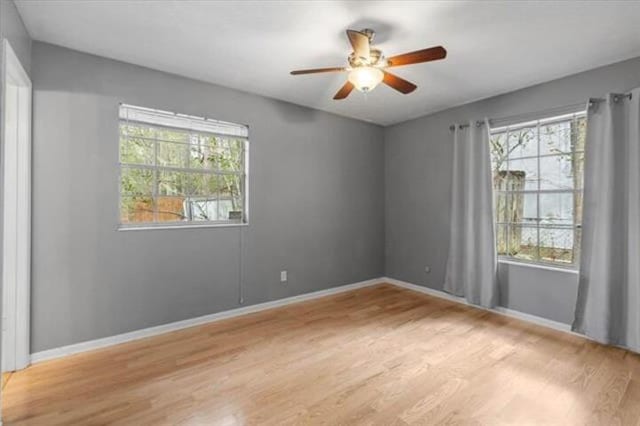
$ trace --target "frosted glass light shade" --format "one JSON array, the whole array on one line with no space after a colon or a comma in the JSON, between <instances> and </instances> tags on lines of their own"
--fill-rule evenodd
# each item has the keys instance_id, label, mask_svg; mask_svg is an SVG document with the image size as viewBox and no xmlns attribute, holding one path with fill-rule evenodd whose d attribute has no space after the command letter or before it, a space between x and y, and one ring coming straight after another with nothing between
<instances>
[{"instance_id":1,"label":"frosted glass light shade","mask_svg":"<svg viewBox=\"0 0 640 426\"><path fill-rule=\"evenodd\" d=\"M357 90L363 92L368 92L372 90L383 80L384 74L380 69L373 67L358 67L351 71L348 76L348 81L352 83Z\"/></svg>"}]
</instances>

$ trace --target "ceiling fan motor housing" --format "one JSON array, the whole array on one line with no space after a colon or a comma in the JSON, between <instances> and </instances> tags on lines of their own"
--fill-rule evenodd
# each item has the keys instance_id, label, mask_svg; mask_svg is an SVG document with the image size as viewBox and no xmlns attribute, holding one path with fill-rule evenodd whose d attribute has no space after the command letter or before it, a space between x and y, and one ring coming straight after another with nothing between
<instances>
[{"instance_id":1,"label":"ceiling fan motor housing","mask_svg":"<svg viewBox=\"0 0 640 426\"><path fill-rule=\"evenodd\" d=\"M369 42L373 42L375 36L375 32L374 30L369 28L364 28L366 29L362 29L360 32L364 34L368 37L369 41Z\"/></svg>"},{"instance_id":2,"label":"ceiling fan motor housing","mask_svg":"<svg viewBox=\"0 0 640 426\"><path fill-rule=\"evenodd\" d=\"M386 66L386 61L383 54L381 50L374 48L370 48L369 60L367 61L362 58L358 56L353 51L348 58L349 65L353 68L364 66Z\"/></svg>"}]
</instances>

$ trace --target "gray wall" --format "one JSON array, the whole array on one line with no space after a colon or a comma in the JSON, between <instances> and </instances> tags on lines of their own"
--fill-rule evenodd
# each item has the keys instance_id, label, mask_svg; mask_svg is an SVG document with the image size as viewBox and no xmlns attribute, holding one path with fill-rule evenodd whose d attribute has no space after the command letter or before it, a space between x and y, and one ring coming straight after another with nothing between
<instances>
[{"instance_id":1,"label":"gray wall","mask_svg":"<svg viewBox=\"0 0 640 426\"><path fill-rule=\"evenodd\" d=\"M385 128L385 164L386 276L442 290L448 246L449 230L452 150L450 124L488 117L495 118L527 113L583 102L589 97L602 96L606 93L624 91L640 85L640 57L488 99L468 104ZM501 264L499 273L501 280L501 305L564 323L572 322L577 287L577 276L571 273L550 271L532 267ZM424 267L431 266L431 273L426 274Z\"/></svg>"},{"instance_id":2,"label":"gray wall","mask_svg":"<svg viewBox=\"0 0 640 426\"><path fill-rule=\"evenodd\" d=\"M34 118L34 223L32 315L32 351L39 351L238 307L238 288L241 275L247 305L385 275L441 290L448 245L451 148L449 124L485 117L501 117L576 103L612 91L624 91L640 84L640 58L635 59L455 108L383 129L372 125L257 96L42 43L33 44ZM119 101L249 124L251 129L250 227L117 232L117 108ZM507 264L500 264L501 305L568 324L572 319L577 283L574 273ZM279 283L279 270L289 270L289 284Z\"/></svg>"},{"instance_id":3,"label":"gray wall","mask_svg":"<svg viewBox=\"0 0 640 426\"><path fill-rule=\"evenodd\" d=\"M238 286L240 271L240 241L242 237L245 306L382 276L384 264L384 153L383 132L381 127L237 91L37 42L33 46L34 121L33 144L34 167L33 230L32 352L103 337L238 307ZM168 230L116 231L118 212L118 132L117 115L120 102L249 124L250 128L250 226L244 227ZM285 286L279 282L279 270L289 270L289 281Z\"/></svg>"},{"instance_id":4,"label":"gray wall","mask_svg":"<svg viewBox=\"0 0 640 426\"><path fill-rule=\"evenodd\" d=\"M31 46L32 42L14 3L13 0L0 0L0 39L6 38L10 43L17 56L28 74L30 72L31 54ZM1 63L3 55L0 58Z\"/></svg>"}]
</instances>

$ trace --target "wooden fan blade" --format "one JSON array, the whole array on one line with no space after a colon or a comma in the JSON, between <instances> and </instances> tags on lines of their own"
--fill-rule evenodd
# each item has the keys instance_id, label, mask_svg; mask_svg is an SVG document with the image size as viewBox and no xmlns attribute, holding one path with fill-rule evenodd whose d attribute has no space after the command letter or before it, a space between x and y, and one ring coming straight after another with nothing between
<instances>
[{"instance_id":1,"label":"wooden fan blade","mask_svg":"<svg viewBox=\"0 0 640 426\"><path fill-rule=\"evenodd\" d=\"M347 81L335 95L332 99L337 100L345 99L351 92L354 88L354 85L350 82Z\"/></svg>"},{"instance_id":2,"label":"wooden fan blade","mask_svg":"<svg viewBox=\"0 0 640 426\"><path fill-rule=\"evenodd\" d=\"M332 67L330 68L308 69L291 71L290 74L293 75L311 74L314 73L336 72L341 72L347 70L343 67Z\"/></svg>"},{"instance_id":3,"label":"wooden fan blade","mask_svg":"<svg viewBox=\"0 0 640 426\"><path fill-rule=\"evenodd\" d=\"M357 57L363 58L364 60L368 61L370 56L370 48L369 39L367 35L359 31L351 30L346 30L347 35L355 53Z\"/></svg>"},{"instance_id":4,"label":"wooden fan blade","mask_svg":"<svg viewBox=\"0 0 640 426\"><path fill-rule=\"evenodd\" d=\"M440 46L430 48L407 53L387 58L388 63L388 67L407 65L432 61L446 58L447 52L442 46Z\"/></svg>"},{"instance_id":5,"label":"wooden fan blade","mask_svg":"<svg viewBox=\"0 0 640 426\"><path fill-rule=\"evenodd\" d=\"M417 87L416 85L393 74L383 71L384 74L383 81L385 84L402 93L407 94L413 92Z\"/></svg>"}]
</instances>

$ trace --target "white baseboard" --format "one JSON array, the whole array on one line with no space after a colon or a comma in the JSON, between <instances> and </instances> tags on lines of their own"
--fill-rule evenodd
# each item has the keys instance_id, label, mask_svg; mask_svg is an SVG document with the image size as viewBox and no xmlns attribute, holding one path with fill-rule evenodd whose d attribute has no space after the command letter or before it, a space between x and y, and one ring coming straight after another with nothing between
<instances>
[{"instance_id":1,"label":"white baseboard","mask_svg":"<svg viewBox=\"0 0 640 426\"><path fill-rule=\"evenodd\" d=\"M217 321L284 306L379 284L386 283L432 296L490 311L502 315L514 318L545 327L587 338L588 337L572 332L569 325L529 314L524 313L503 307L488 309L469 304L465 299L445 292L387 277L382 277L327 289L277 300L234 309L135 331L47 350L31 354L31 362L36 363L115 345Z\"/></svg>"},{"instance_id":2,"label":"white baseboard","mask_svg":"<svg viewBox=\"0 0 640 426\"><path fill-rule=\"evenodd\" d=\"M580 335L571 331L570 325L507 308L499 306L492 309L489 309L468 303L466 299L447 293L443 291L437 290L391 278L384 277L380 280L397 286L440 298L496 313L505 316L521 320L556 330L573 334Z\"/></svg>"},{"instance_id":3,"label":"white baseboard","mask_svg":"<svg viewBox=\"0 0 640 426\"><path fill-rule=\"evenodd\" d=\"M286 298L238 308L198 317L125 333L38 352L31 354L31 363L36 363L115 345L136 340L213 322L301 302L362 288L382 283L381 278L368 280Z\"/></svg>"},{"instance_id":4,"label":"white baseboard","mask_svg":"<svg viewBox=\"0 0 640 426\"><path fill-rule=\"evenodd\" d=\"M445 292L387 277L382 277L380 281L404 288L423 293L432 296L463 304L479 309L488 311L551 329L569 334L598 343L609 346L614 346L632 352L640 354L637 350L629 347L604 343L596 340L586 335L572 331L569 324L556 321L530 314L500 306L490 309L471 304L463 298Z\"/></svg>"}]
</instances>

